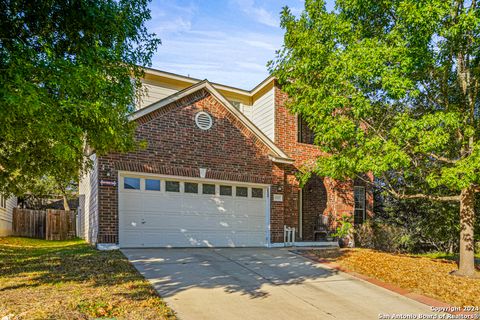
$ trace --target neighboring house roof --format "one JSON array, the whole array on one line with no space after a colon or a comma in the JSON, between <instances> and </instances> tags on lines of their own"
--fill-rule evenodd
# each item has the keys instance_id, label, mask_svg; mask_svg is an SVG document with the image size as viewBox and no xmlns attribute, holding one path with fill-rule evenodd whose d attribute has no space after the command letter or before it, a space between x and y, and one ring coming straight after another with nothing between
<instances>
[{"instance_id":1,"label":"neighboring house roof","mask_svg":"<svg viewBox=\"0 0 480 320\"><path fill-rule=\"evenodd\" d=\"M272 153L270 159L275 162L282 163L293 163L294 161L284 152L259 129L242 113L233 106L209 81L205 79L185 89L175 93L157 102L151 104L130 114L129 119L133 121L174 102L195 92L203 89L206 90L222 104L226 107L227 110L231 113L242 123L261 141L269 148Z\"/></svg>"}]
</instances>

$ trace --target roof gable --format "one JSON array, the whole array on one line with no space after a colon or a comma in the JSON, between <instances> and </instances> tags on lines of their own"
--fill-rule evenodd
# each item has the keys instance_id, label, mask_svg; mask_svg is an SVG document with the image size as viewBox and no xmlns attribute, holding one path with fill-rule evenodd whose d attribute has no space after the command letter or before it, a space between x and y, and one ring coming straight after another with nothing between
<instances>
[{"instance_id":1,"label":"roof gable","mask_svg":"<svg viewBox=\"0 0 480 320\"><path fill-rule=\"evenodd\" d=\"M271 160L275 162L284 163L293 163L294 160L290 158L244 115L238 110L220 93L216 90L208 80L204 80L200 82L167 97L142 109L136 111L129 115L129 119L132 121L139 119L151 113L175 102L198 91L203 89L207 91L221 104L236 118L246 127L265 145L266 145L271 152Z\"/></svg>"}]
</instances>

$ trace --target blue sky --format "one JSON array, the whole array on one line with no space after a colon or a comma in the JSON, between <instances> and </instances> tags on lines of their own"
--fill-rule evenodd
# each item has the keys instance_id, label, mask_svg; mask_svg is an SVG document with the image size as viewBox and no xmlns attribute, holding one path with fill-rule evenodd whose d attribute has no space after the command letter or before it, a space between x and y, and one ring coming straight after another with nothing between
<instances>
[{"instance_id":1,"label":"blue sky","mask_svg":"<svg viewBox=\"0 0 480 320\"><path fill-rule=\"evenodd\" d=\"M149 30L156 33L161 39L162 43L152 61L152 67L162 70L220 83L246 89L251 89L269 75L265 66L268 61L274 58L275 51L281 47L283 40L283 31L279 26L279 14L283 6L288 5L296 15L302 11L304 4L304 0L167 0L153 0L150 4L152 20L147 23Z\"/></svg>"}]
</instances>

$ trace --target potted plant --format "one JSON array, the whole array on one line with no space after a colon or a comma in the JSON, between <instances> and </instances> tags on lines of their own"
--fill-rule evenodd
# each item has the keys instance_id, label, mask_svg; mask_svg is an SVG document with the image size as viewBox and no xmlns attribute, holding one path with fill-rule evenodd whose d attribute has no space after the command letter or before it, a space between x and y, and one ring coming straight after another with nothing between
<instances>
[{"instance_id":1,"label":"potted plant","mask_svg":"<svg viewBox=\"0 0 480 320\"><path fill-rule=\"evenodd\" d=\"M338 243L340 248L352 247L353 245L352 230L353 232L353 225L351 221L351 217L345 214L341 216L341 218L337 220L337 225L336 232L332 234L332 235L338 239Z\"/></svg>"}]
</instances>

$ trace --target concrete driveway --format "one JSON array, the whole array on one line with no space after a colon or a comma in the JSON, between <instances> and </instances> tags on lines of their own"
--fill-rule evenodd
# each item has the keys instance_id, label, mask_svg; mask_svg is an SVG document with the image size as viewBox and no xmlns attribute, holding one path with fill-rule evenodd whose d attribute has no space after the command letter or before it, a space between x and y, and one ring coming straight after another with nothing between
<instances>
[{"instance_id":1,"label":"concrete driveway","mask_svg":"<svg viewBox=\"0 0 480 320\"><path fill-rule=\"evenodd\" d=\"M233 249L127 249L122 251L140 272L148 279L163 298L177 313L180 319L210 320L217 319L241 320L260 319L303 319L379 319L379 314L429 314L429 307L384 289L337 271L327 269L285 249L271 249L235 248Z\"/></svg>"}]
</instances>

